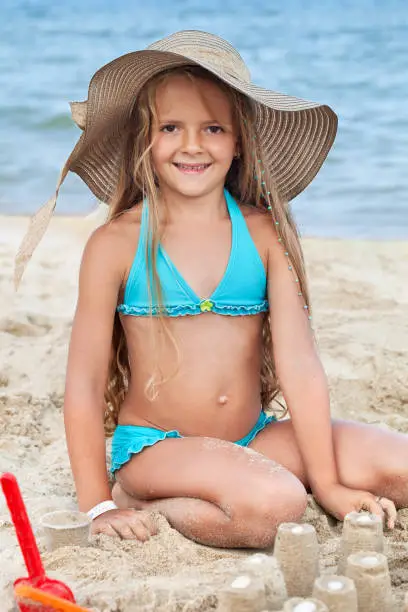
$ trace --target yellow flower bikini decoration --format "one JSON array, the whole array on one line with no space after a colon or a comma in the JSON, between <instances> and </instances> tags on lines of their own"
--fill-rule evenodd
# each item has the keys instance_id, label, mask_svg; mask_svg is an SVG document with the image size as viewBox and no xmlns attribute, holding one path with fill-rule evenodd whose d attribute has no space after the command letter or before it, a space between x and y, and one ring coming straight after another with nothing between
<instances>
[{"instance_id":1,"label":"yellow flower bikini decoration","mask_svg":"<svg viewBox=\"0 0 408 612\"><path fill-rule=\"evenodd\" d=\"M208 299L205 299L200 302L200 310L203 312L208 312L212 310L214 306L214 302Z\"/></svg>"}]
</instances>

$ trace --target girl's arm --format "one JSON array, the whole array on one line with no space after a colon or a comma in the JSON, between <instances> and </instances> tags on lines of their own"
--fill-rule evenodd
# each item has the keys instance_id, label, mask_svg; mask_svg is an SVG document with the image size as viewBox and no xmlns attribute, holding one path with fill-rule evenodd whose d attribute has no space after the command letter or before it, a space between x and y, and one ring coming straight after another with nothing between
<instances>
[{"instance_id":1,"label":"girl's arm","mask_svg":"<svg viewBox=\"0 0 408 612\"><path fill-rule=\"evenodd\" d=\"M72 330L69 350L65 390L64 415L68 450L75 483L80 511L87 511L100 502L111 499L106 464L104 425L104 393L108 370L114 317L122 275L119 263L120 251L115 229L108 224L96 230L90 238L85 248L80 268L78 300Z\"/></svg>"},{"instance_id":2,"label":"girl's arm","mask_svg":"<svg viewBox=\"0 0 408 612\"><path fill-rule=\"evenodd\" d=\"M305 303L303 297L298 296L299 284L295 282L295 274L288 270L288 260L272 228L268 260L268 294L270 305L271 333L273 341L275 365L278 379L290 413L297 441L305 466L311 487L315 489L324 487L338 482L338 478L333 446L328 384L316 347L310 327L307 310L303 308Z\"/></svg>"},{"instance_id":3,"label":"girl's arm","mask_svg":"<svg viewBox=\"0 0 408 612\"><path fill-rule=\"evenodd\" d=\"M371 493L348 488L340 484L335 460L328 387L327 380L316 348L303 298L298 295L299 287L292 272L288 270L288 260L277 238L274 228L269 227L268 280L268 293L270 305L271 329L276 370L278 379L291 416L295 435L313 494L326 509L337 518L343 519L349 511L365 509L376 514L383 515L383 511ZM387 524L393 528L394 521L391 515Z\"/></svg>"}]
</instances>

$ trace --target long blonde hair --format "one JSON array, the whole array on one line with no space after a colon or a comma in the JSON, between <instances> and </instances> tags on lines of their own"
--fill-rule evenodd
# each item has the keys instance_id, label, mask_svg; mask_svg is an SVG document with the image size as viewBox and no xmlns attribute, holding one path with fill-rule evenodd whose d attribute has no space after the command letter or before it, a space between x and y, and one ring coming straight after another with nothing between
<instances>
[{"instance_id":1,"label":"long blonde hair","mask_svg":"<svg viewBox=\"0 0 408 612\"><path fill-rule=\"evenodd\" d=\"M286 251L298 283L298 289L310 311L309 295L303 257L298 232L287 203L281 199L264 159L264 154L258 141L255 128L256 118L254 105L250 99L227 85L205 70L195 65L166 70L152 78L141 90L135 102L124 141L119 178L116 190L110 202L108 223L146 198L150 210L148 231L152 241L146 251L148 266L147 282L151 307L151 316L156 316L166 338L170 340L177 355L175 373L179 364L180 356L177 344L167 325L163 303L163 297L156 266L158 245L160 240L159 223L159 190L151 155L151 140L152 126L157 117L155 101L157 87L174 75L183 75L195 82L205 80L214 82L227 96L231 105L235 129L238 136L239 158L234 158L225 180L225 186L238 202L270 211L271 220L279 230L279 240ZM131 374L125 335L117 312L113 328L111 354L105 396L105 435L111 435L118 422L119 410L127 392ZM261 400L263 407L268 408L274 399L283 409L281 415L285 414L286 408L277 400L280 390L274 362L269 314L264 314L262 333ZM160 370L158 349L156 367L145 388L146 396L151 400L156 399L160 388L169 378L164 379Z\"/></svg>"}]
</instances>

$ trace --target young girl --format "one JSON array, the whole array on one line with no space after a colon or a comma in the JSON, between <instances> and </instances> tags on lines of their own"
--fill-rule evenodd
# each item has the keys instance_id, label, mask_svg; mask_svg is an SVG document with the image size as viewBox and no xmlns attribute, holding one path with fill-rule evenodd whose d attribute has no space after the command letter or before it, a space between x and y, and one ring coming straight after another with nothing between
<instances>
[{"instance_id":1,"label":"young girl","mask_svg":"<svg viewBox=\"0 0 408 612\"><path fill-rule=\"evenodd\" d=\"M330 419L328 387L311 330L311 315L301 247L287 202L307 186L321 166L335 138L336 116L330 108L259 88L250 82L249 73L238 53L223 39L201 32L179 32L142 51L122 56L99 70L92 79L87 103L73 103L73 114L84 132L62 172L57 191L68 170L77 172L97 196L110 204L109 220L95 231L86 245L81 265L78 302L73 325L66 378L65 419L68 447L80 508L93 518L93 532L145 540L156 531L148 510L158 510L184 535L204 544L225 547L269 547L280 522L299 520L305 510L307 489L335 517L342 518L350 511L364 509L386 517L389 527L394 527L396 507L408 504L408 444L406 436L366 425ZM113 432L111 470L116 481L111 492L106 466L104 429ZM37 216L32 226L41 235L55 206L56 194ZM19 276L34 247L33 228L18 257ZM280 391L290 414L276 410Z\"/></svg>"}]
</instances>

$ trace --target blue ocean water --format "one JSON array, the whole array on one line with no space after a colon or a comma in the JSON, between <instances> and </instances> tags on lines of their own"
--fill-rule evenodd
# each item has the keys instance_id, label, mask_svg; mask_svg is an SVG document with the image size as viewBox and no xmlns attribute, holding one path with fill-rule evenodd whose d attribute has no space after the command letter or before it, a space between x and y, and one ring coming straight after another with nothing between
<instances>
[{"instance_id":1,"label":"blue ocean water","mask_svg":"<svg viewBox=\"0 0 408 612\"><path fill-rule=\"evenodd\" d=\"M250 69L254 81L261 86L331 105L339 116L339 130L335 145L321 171L309 187L293 201L292 208L302 234L343 237L408 238L408 7L406 0L308 0L274 0L205 0L151 0L147 2L124 0L71 0L62 4L46 0L2 0L0 11L0 214L31 214L52 195L60 169L81 133L70 119L69 101L86 99L90 77L103 64L124 53L143 48L155 40L180 29L202 29L224 37L237 47ZM87 213L95 207L95 198L78 177L71 173L63 185L56 212L63 214Z\"/></svg>"}]
</instances>

